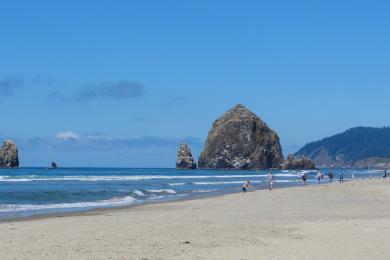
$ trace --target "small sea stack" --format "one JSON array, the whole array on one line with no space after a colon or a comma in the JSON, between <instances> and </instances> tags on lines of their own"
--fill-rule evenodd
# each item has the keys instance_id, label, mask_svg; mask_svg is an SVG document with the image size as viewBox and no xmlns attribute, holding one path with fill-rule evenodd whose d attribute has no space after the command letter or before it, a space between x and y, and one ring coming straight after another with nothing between
<instances>
[{"instance_id":1,"label":"small sea stack","mask_svg":"<svg viewBox=\"0 0 390 260\"><path fill-rule=\"evenodd\" d=\"M50 165L50 169L57 169L57 165L53 160Z\"/></svg>"},{"instance_id":2,"label":"small sea stack","mask_svg":"<svg viewBox=\"0 0 390 260\"><path fill-rule=\"evenodd\" d=\"M187 144L180 144L178 151L178 154L176 164L176 169L196 169L197 167L197 165L193 158L191 151Z\"/></svg>"},{"instance_id":3,"label":"small sea stack","mask_svg":"<svg viewBox=\"0 0 390 260\"><path fill-rule=\"evenodd\" d=\"M204 149L199 158L199 168L214 169L259 169L278 168L283 161L283 156L278 134L268 127L266 123L262 121L259 117L244 106L239 104L229 110L223 115L215 121L208 135Z\"/></svg>"},{"instance_id":4,"label":"small sea stack","mask_svg":"<svg viewBox=\"0 0 390 260\"><path fill-rule=\"evenodd\" d=\"M5 140L1 148L0 149L0 168L15 168L19 167L18 149L17 148L15 144L12 140Z\"/></svg>"},{"instance_id":5,"label":"small sea stack","mask_svg":"<svg viewBox=\"0 0 390 260\"><path fill-rule=\"evenodd\" d=\"M315 170L316 168L315 162L305 157L301 158L296 158L292 155L288 155L286 160L280 165L280 169L287 170Z\"/></svg>"}]
</instances>

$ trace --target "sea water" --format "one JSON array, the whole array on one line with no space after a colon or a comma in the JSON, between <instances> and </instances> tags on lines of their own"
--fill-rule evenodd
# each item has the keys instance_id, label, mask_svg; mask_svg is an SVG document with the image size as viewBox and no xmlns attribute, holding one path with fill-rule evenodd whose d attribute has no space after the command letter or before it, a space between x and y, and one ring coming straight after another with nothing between
<instances>
[{"instance_id":1,"label":"sea water","mask_svg":"<svg viewBox=\"0 0 390 260\"><path fill-rule=\"evenodd\" d=\"M0 218L10 218L52 213L70 212L101 208L105 208L182 199L216 195L221 194L240 192L244 180L249 180L253 189L263 189L267 188L266 176L268 171L208 170L145 169L127 168L59 168L54 170L42 168L20 168L18 169L0 169ZM275 188L288 187L302 185L299 176L304 173L308 175L308 185L316 184L316 171L285 171L275 170L274 174L276 179ZM338 170L332 170L336 181L340 172L344 172L344 180L350 179L353 173L356 178L381 177L381 171L373 170ZM329 170L323 169L325 176ZM326 178L323 182L327 182Z\"/></svg>"}]
</instances>

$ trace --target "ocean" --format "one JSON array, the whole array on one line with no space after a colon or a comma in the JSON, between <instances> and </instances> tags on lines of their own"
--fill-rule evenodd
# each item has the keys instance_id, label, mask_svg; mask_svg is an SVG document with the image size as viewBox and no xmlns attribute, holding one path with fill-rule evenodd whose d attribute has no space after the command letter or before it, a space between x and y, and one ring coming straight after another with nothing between
<instances>
[{"instance_id":1,"label":"ocean","mask_svg":"<svg viewBox=\"0 0 390 260\"><path fill-rule=\"evenodd\" d=\"M267 189L266 177L268 171L208 170L145 169L129 168L60 168L53 170L45 168L19 168L17 169L0 169L0 219L31 216L41 214L82 211L99 208L107 208L130 205L137 205L147 203L155 203L167 201L241 192L241 187L245 180L249 180L253 189ZM316 171L278 171L273 171L276 179L275 188L281 188L302 185L298 174L306 173L309 177L307 185L317 185ZM361 170L323 169L325 176L323 183L327 183L326 174L330 171L334 172L334 182L338 179L339 173L344 171L344 180L350 180L353 174L355 178L382 177L382 172L378 170Z\"/></svg>"}]
</instances>

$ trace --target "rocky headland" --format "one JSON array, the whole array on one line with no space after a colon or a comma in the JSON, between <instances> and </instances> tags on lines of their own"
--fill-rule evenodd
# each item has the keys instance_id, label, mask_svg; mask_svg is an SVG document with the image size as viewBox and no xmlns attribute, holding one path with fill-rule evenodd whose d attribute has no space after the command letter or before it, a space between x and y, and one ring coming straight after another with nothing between
<instances>
[{"instance_id":1,"label":"rocky headland","mask_svg":"<svg viewBox=\"0 0 390 260\"><path fill-rule=\"evenodd\" d=\"M301 157L306 157L314 161L319 167L350 168L388 168L390 165L390 128L388 127L381 128L365 127L357 127L348 130L340 134L325 138L319 141L308 143L297 152L294 156Z\"/></svg>"},{"instance_id":2,"label":"rocky headland","mask_svg":"<svg viewBox=\"0 0 390 260\"><path fill-rule=\"evenodd\" d=\"M9 140L5 140L1 148L0 149L0 168L12 168L19 167L18 149L17 148L13 141Z\"/></svg>"},{"instance_id":3,"label":"rocky headland","mask_svg":"<svg viewBox=\"0 0 390 260\"><path fill-rule=\"evenodd\" d=\"M282 151L278 135L263 122L259 117L244 106L239 104L228 111L215 121L208 135L204 149L199 158L199 168L214 169L259 169L278 168L283 161Z\"/></svg>"}]
</instances>

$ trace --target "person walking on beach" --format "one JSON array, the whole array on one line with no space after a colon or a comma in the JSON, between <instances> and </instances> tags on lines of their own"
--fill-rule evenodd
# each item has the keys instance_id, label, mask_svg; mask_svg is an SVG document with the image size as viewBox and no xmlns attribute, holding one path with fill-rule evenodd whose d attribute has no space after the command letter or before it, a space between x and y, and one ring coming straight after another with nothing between
<instances>
[{"instance_id":1,"label":"person walking on beach","mask_svg":"<svg viewBox=\"0 0 390 260\"><path fill-rule=\"evenodd\" d=\"M322 174L319 170L317 173L317 177L316 175L318 182L319 185L321 182L321 178Z\"/></svg>"},{"instance_id":2,"label":"person walking on beach","mask_svg":"<svg viewBox=\"0 0 390 260\"><path fill-rule=\"evenodd\" d=\"M267 176L268 185L268 189L271 190L273 189L273 183L275 182L275 178L272 172L269 172Z\"/></svg>"},{"instance_id":3,"label":"person walking on beach","mask_svg":"<svg viewBox=\"0 0 390 260\"><path fill-rule=\"evenodd\" d=\"M343 183L344 179L344 174L342 171L339 175L339 183Z\"/></svg>"},{"instance_id":4,"label":"person walking on beach","mask_svg":"<svg viewBox=\"0 0 390 260\"><path fill-rule=\"evenodd\" d=\"M305 173L304 172L301 176L301 178L304 186L305 184L306 186L307 177Z\"/></svg>"},{"instance_id":5,"label":"person walking on beach","mask_svg":"<svg viewBox=\"0 0 390 260\"><path fill-rule=\"evenodd\" d=\"M388 170L384 169L383 174L383 178L386 179L387 177L387 171Z\"/></svg>"},{"instance_id":6,"label":"person walking on beach","mask_svg":"<svg viewBox=\"0 0 390 260\"><path fill-rule=\"evenodd\" d=\"M244 193L248 192L247 191L250 187L250 181L248 180L246 180L243 185L242 188L242 192Z\"/></svg>"},{"instance_id":7,"label":"person walking on beach","mask_svg":"<svg viewBox=\"0 0 390 260\"><path fill-rule=\"evenodd\" d=\"M333 172L329 172L328 174L329 182L332 183L333 179L334 175L333 177Z\"/></svg>"}]
</instances>

